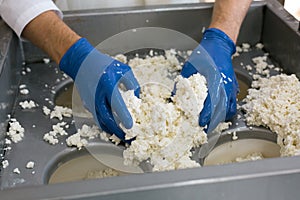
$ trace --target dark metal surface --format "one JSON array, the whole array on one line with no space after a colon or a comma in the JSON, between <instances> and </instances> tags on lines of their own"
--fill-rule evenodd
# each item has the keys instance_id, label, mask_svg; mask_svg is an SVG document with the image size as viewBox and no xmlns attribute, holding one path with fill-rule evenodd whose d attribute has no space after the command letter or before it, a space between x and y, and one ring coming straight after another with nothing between
<instances>
[{"instance_id":1,"label":"dark metal surface","mask_svg":"<svg viewBox=\"0 0 300 200\"><path fill-rule=\"evenodd\" d=\"M55 96L51 91L57 91L65 84L69 84L70 80L61 81L62 75L53 63L45 64L42 60L46 55L30 43L24 42L24 50L26 66L31 68L31 72L21 78L21 83L25 83L30 89L30 95L18 95L16 105L12 111L13 117L17 118L26 130L24 140L16 145L12 144L12 150L6 153L4 158L10 161L10 166L1 171L1 184L0 199L7 199L137 199L184 199L191 198L244 200L261 199L297 199L300 176L300 157L268 159L260 161L173 171L156 173L150 173L102 179L50 185L45 184L54 164L57 160L75 149L66 147L65 143L52 146L43 141L43 134L51 130L51 124L57 124L57 120L51 120L42 113L42 105L46 105L52 109L53 105L44 100L48 97L53 103ZM207 27L211 17L212 4L194 4L177 6L126 8L118 10L102 10L70 12L66 13L65 20L78 33L87 38L95 45L107 38L121 31L142 26L158 26L173 29L184 33L199 41L201 37L202 27ZM275 0L268 0L268 5L264 2L253 3L243 24L238 41L253 44L262 41L272 56L272 61L276 66L278 62L284 66L286 71L297 73L300 53L298 42L300 37L293 20L289 20ZM243 54L234 60L234 65L239 73L246 73L241 68L241 62L245 65L251 63L251 57L261 55L264 51L256 50L249 53ZM16 38L15 38L6 42L13 46L7 45L4 50L12 49L13 51L1 58L14 58L15 52L21 51ZM23 110L17 105L21 100L32 99L39 104L38 108ZM22 61L21 57L17 57L18 64L11 61L3 69L0 77L2 82L5 69L18 65ZM25 169L25 165L30 159L36 162L34 169ZM232 128L245 127L244 123L235 119ZM68 133L75 133L75 127L71 124L71 120L66 118L65 120L72 125ZM22 174L18 175L11 172L16 167L20 168ZM284 34L294 40L294 44L283 37ZM2 113L0 117L4 119L7 113ZM287 56L282 49L292 54ZM0 38L4 37L0 29ZM3 129L0 134L6 134ZM13 37L11 31L8 36ZM238 127L234 124L239 121ZM10 103L15 102L12 98ZM11 75L9 80L13 79ZM65 137L60 140L64 141Z\"/></svg>"},{"instance_id":2,"label":"dark metal surface","mask_svg":"<svg viewBox=\"0 0 300 200\"><path fill-rule=\"evenodd\" d=\"M298 29L299 25L299 21L298 21L285 10L283 8L277 1L272 1L272 4L269 4L265 10L264 24L262 34L262 41L264 44L267 51L270 52L270 56L279 63L286 73L295 73L299 78L300 68L300 32Z\"/></svg>"},{"instance_id":3,"label":"dark metal surface","mask_svg":"<svg viewBox=\"0 0 300 200\"><path fill-rule=\"evenodd\" d=\"M18 188L10 190L5 190L0 193L3 200L10 199L29 199L33 200L38 199L82 199L86 200L99 199L122 199L126 200L141 199L196 199L200 198L217 200L221 199L240 200L266 199L291 200L297 199L298 195L300 172L299 166L300 162L299 156L290 158L268 159L261 161L219 166L205 167L197 169L192 169L180 170L176 172L165 172L117 177L99 180L91 180L79 182L49 185L24 188Z\"/></svg>"},{"instance_id":4,"label":"dark metal surface","mask_svg":"<svg viewBox=\"0 0 300 200\"><path fill-rule=\"evenodd\" d=\"M21 60L21 55L20 44L16 37L4 22L0 20L0 85L1 89L0 102L0 163L3 159L3 155L5 154L5 148L4 139L8 124L8 114L11 114L14 105L20 79L20 73L22 58ZM0 175L0 185L2 179ZM0 167L0 174L2 170Z\"/></svg>"}]
</instances>

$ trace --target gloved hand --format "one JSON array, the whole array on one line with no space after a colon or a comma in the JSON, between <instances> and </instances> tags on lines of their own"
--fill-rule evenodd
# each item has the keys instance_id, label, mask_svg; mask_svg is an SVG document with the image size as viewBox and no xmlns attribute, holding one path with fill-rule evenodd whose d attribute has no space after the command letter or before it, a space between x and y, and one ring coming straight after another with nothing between
<instances>
[{"instance_id":1,"label":"gloved hand","mask_svg":"<svg viewBox=\"0 0 300 200\"><path fill-rule=\"evenodd\" d=\"M126 129L130 129L133 124L132 118L118 89L119 82L121 83L129 90L135 90L135 95L138 96L139 90L139 85L129 66L116 60L109 56L102 53L96 49L85 39L81 38L76 43L71 46L62 58L59 65L61 70L70 76L74 81L84 105L92 114L97 124L105 131L111 134L114 134L121 139L125 141L125 135L118 125L120 121Z\"/></svg>"},{"instance_id":2,"label":"gloved hand","mask_svg":"<svg viewBox=\"0 0 300 200\"><path fill-rule=\"evenodd\" d=\"M231 119L236 113L236 96L238 92L238 85L232 65L231 57L235 52L236 48L234 42L221 30L214 28L210 28L205 31L200 45L194 50L192 54L184 65L182 70L181 75L186 78L198 72L206 77L208 88L208 95L205 101L203 110L200 112L199 125L203 127L208 124L207 133L210 133L220 122Z\"/></svg>"}]
</instances>

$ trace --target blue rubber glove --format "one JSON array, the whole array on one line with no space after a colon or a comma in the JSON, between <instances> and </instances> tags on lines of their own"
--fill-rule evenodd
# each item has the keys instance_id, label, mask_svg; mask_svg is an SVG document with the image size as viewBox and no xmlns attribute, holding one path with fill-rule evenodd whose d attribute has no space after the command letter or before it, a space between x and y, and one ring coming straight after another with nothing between
<instances>
[{"instance_id":1,"label":"blue rubber glove","mask_svg":"<svg viewBox=\"0 0 300 200\"><path fill-rule=\"evenodd\" d=\"M122 123L125 128L130 129L133 124L132 118L118 89L119 84L121 83L129 90L135 90L135 95L138 96L139 90L139 85L130 67L127 65L116 60L109 56L102 53L93 47L85 38L81 38L76 43L71 46L62 58L59 65L61 70L70 76L74 81L84 105L92 114L97 124L106 132L115 135L124 141L126 136L117 124Z\"/></svg>"},{"instance_id":2,"label":"blue rubber glove","mask_svg":"<svg viewBox=\"0 0 300 200\"><path fill-rule=\"evenodd\" d=\"M203 110L201 111L199 119L199 125L203 127L208 124L207 133L210 133L220 122L231 119L236 113L236 96L239 90L238 87L238 83L233 69L231 57L235 52L236 48L234 42L221 30L214 28L210 28L205 31L200 45L194 50L192 54L184 65L182 70L181 75L186 78L198 72L206 77L208 88L208 95L205 101Z\"/></svg>"}]
</instances>

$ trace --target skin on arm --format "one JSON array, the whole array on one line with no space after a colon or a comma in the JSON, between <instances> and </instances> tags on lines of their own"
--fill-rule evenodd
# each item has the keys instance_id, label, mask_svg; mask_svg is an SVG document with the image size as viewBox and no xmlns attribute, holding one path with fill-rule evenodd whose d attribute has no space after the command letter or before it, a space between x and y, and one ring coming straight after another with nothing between
<instances>
[{"instance_id":1,"label":"skin on arm","mask_svg":"<svg viewBox=\"0 0 300 200\"><path fill-rule=\"evenodd\" d=\"M221 30L227 34L233 41L235 44L239 33L240 27L248 10L252 0L216 0L214 6L212 20L210 25L209 28L217 28Z\"/></svg>"},{"instance_id":2,"label":"skin on arm","mask_svg":"<svg viewBox=\"0 0 300 200\"><path fill-rule=\"evenodd\" d=\"M67 50L81 37L68 27L57 15L54 11L48 11L43 13L34 19L28 24L27 24L22 33L22 36L30 41L35 45L43 50L57 63L58 63ZM240 27L243 20L252 1L253 0L216 0L215 2L211 24L210 24L209 28L217 28L223 31L235 42L236 42L239 32Z\"/></svg>"},{"instance_id":3,"label":"skin on arm","mask_svg":"<svg viewBox=\"0 0 300 200\"><path fill-rule=\"evenodd\" d=\"M43 50L57 63L59 63L62 57L65 53L77 40L81 38L81 37L68 27L57 15L54 11L47 11L34 18L31 22L27 24L22 33L22 36L30 41L35 45Z\"/></svg>"}]
</instances>

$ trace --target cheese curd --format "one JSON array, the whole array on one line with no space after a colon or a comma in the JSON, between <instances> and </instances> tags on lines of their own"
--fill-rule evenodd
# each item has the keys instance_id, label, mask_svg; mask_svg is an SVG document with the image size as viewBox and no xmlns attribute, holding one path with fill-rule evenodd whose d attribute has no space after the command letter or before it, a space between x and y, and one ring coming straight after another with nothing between
<instances>
[{"instance_id":1,"label":"cheese curd","mask_svg":"<svg viewBox=\"0 0 300 200\"><path fill-rule=\"evenodd\" d=\"M32 161L28 161L26 165L26 168L29 169L33 169L35 165L36 164Z\"/></svg>"},{"instance_id":2,"label":"cheese curd","mask_svg":"<svg viewBox=\"0 0 300 200\"><path fill-rule=\"evenodd\" d=\"M2 166L4 169L8 167L9 165L9 164L8 160L4 160L3 162L2 160Z\"/></svg>"},{"instance_id":3,"label":"cheese curd","mask_svg":"<svg viewBox=\"0 0 300 200\"><path fill-rule=\"evenodd\" d=\"M243 100L247 103L242 107L246 112L246 120L249 125L264 126L268 127L272 131L278 134L277 142L281 148L281 156L287 156L300 155L300 133L299 129L300 123L300 83L295 75L291 75L281 74L282 75L273 76L269 78L261 78L253 82L252 86L253 88L248 90L248 96Z\"/></svg>"},{"instance_id":4,"label":"cheese curd","mask_svg":"<svg viewBox=\"0 0 300 200\"><path fill-rule=\"evenodd\" d=\"M55 118L59 118L57 119L62 120L64 116L65 117L71 117L72 115L72 109L71 109L67 107L59 106L55 106L53 111L51 111L50 115L50 119ZM43 110L46 115L49 112L46 110L47 109L43 107Z\"/></svg>"},{"instance_id":5,"label":"cheese curd","mask_svg":"<svg viewBox=\"0 0 300 200\"><path fill-rule=\"evenodd\" d=\"M20 105L22 109L29 109L34 108L38 106L33 100L26 100L22 102L19 102L19 106Z\"/></svg>"},{"instance_id":6,"label":"cheese curd","mask_svg":"<svg viewBox=\"0 0 300 200\"><path fill-rule=\"evenodd\" d=\"M11 119L11 121L9 123L9 129L7 133L5 134L10 137L11 141L15 142L13 143L17 143L21 141L22 141L22 138L23 140L25 130L18 121L15 120L17 119Z\"/></svg>"},{"instance_id":7,"label":"cheese curd","mask_svg":"<svg viewBox=\"0 0 300 200\"><path fill-rule=\"evenodd\" d=\"M52 130L47 133L44 134L43 139L50 144L55 145L59 142L58 138L59 136L68 135L68 134L64 129L64 128L66 124L66 122L62 122L58 123L52 126Z\"/></svg>"},{"instance_id":8,"label":"cheese curd","mask_svg":"<svg viewBox=\"0 0 300 200\"><path fill-rule=\"evenodd\" d=\"M13 171L13 173L20 174L22 172L18 169L20 168L15 168Z\"/></svg>"},{"instance_id":9,"label":"cheese curd","mask_svg":"<svg viewBox=\"0 0 300 200\"><path fill-rule=\"evenodd\" d=\"M78 132L70 136L66 139L66 142L68 146L75 146L79 149L80 149L88 144L88 140L86 139L93 139L99 135L100 135L100 131L98 127L94 125L94 126L83 125L81 129L78 129Z\"/></svg>"},{"instance_id":10,"label":"cheese curd","mask_svg":"<svg viewBox=\"0 0 300 200\"><path fill-rule=\"evenodd\" d=\"M207 142L207 137L202 127L198 126L199 114L203 107L204 101L207 95L207 88L205 78L199 74L195 74L187 79L177 75L182 68L178 58L176 50L165 51L165 55L158 55L152 52L152 55L141 58L137 57L127 62L132 69L141 87L140 98L136 98L133 91L121 92L124 100L133 118L133 127L130 129L123 128L127 140L135 138L123 153L125 165L138 165L144 161L149 160L153 167L153 171L160 171L194 167L199 167L200 164L191 159L191 149ZM122 61L127 61L126 57L119 55L116 57ZM171 94L176 81L176 93L173 97Z\"/></svg>"}]
</instances>

